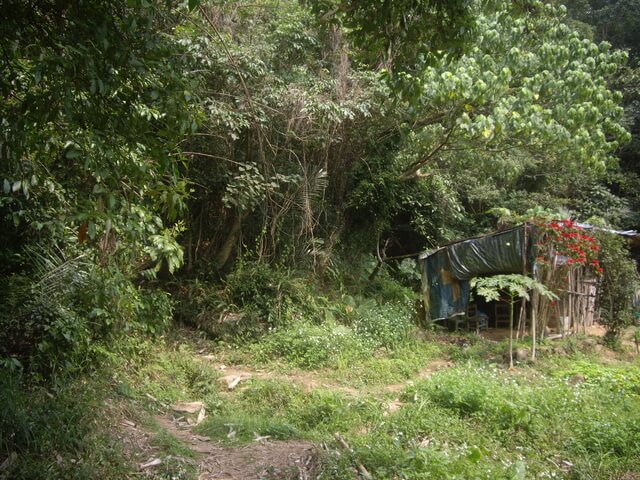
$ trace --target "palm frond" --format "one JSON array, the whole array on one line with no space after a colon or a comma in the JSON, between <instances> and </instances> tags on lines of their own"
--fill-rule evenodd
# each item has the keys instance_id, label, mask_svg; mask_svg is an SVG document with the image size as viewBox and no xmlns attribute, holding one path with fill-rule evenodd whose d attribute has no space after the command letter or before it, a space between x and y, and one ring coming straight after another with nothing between
<instances>
[{"instance_id":1,"label":"palm frond","mask_svg":"<svg viewBox=\"0 0 640 480\"><path fill-rule=\"evenodd\" d=\"M32 292L44 299L55 299L59 301L67 299L81 288L87 285L90 267L90 263L86 260L86 255L82 254L68 259L60 248L46 249L36 246L25 247L25 251L29 256L34 269L34 282L32 286Z\"/></svg>"}]
</instances>

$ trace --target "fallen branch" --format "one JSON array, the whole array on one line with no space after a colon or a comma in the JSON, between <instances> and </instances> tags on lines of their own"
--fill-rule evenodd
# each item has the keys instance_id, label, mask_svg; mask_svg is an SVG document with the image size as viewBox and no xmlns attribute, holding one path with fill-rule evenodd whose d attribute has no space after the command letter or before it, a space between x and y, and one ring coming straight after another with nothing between
<instances>
[{"instance_id":1,"label":"fallen branch","mask_svg":"<svg viewBox=\"0 0 640 480\"><path fill-rule=\"evenodd\" d=\"M339 433L334 433L334 437L340 446L342 448L348 451L349 453L354 454L354 451ZM373 477L364 466L360 463L357 464L357 469L360 476L366 480L373 480Z\"/></svg>"}]
</instances>

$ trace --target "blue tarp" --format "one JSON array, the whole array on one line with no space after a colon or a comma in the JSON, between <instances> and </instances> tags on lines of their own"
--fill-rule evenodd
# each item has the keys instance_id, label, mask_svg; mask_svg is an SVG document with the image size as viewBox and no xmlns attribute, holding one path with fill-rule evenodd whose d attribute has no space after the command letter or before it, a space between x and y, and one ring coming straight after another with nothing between
<instances>
[{"instance_id":1,"label":"blue tarp","mask_svg":"<svg viewBox=\"0 0 640 480\"><path fill-rule=\"evenodd\" d=\"M423 270L423 277L427 282L427 290L430 318L434 320L437 319L448 318L458 313L465 312L470 292L469 280L459 280L453 277L448 253L446 249L441 249L436 251L424 260L422 264Z\"/></svg>"}]
</instances>

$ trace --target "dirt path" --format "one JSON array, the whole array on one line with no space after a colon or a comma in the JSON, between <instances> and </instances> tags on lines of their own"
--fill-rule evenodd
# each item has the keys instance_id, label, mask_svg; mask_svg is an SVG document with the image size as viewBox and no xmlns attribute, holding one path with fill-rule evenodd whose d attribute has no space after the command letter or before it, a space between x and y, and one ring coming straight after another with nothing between
<instances>
[{"instance_id":1,"label":"dirt path","mask_svg":"<svg viewBox=\"0 0 640 480\"><path fill-rule=\"evenodd\" d=\"M206 437L194 434L190 428L181 428L176 421L166 416L160 416L155 419L160 427L180 441L186 446L199 454L198 465L198 480L244 480L267 479L310 479L315 477L315 471L318 463L319 451L313 443L306 441L262 441L239 447L227 447Z\"/></svg>"},{"instance_id":2,"label":"dirt path","mask_svg":"<svg viewBox=\"0 0 640 480\"><path fill-rule=\"evenodd\" d=\"M229 367L222 365L216 367L222 374L220 380L223 385L231 385L235 380L238 386L247 380L252 378L281 381L295 384L299 386L307 393L317 389L331 390L353 396L359 396L365 394L378 396L387 393L395 393L401 391L414 381L427 378L439 370L453 366L452 362L442 359L437 359L430 362L412 378L402 383L375 385L358 388L337 384L329 381L316 373L308 371L298 371L286 373L282 373L271 371L255 370L245 367Z\"/></svg>"},{"instance_id":3,"label":"dirt path","mask_svg":"<svg viewBox=\"0 0 640 480\"><path fill-rule=\"evenodd\" d=\"M191 464L197 468L198 480L254 480L297 479L302 480L316 478L321 461L322 451L319 446L311 442L298 440L282 441L272 441L268 438L258 439L251 444L240 446L228 446L204 436L196 434L178 413L170 411L166 414L153 417L159 428L170 435L194 453L194 458L173 457L173 460ZM248 379L270 379L297 384L307 393L317 389L333 390L352 396L371 395L380 398L399 393L413 381L428 377L438 370L452 366L451 362L440 359L429 363L409 381L403 383L357 388L335 384L314 372L297 371L284 373L251 369L247 367L217 365L216 369L223 375L219 379L222 388L226 387L228 395L233 395ZM124 422L122 439L135 453L134 461L138 464L141 475L155 479L155 473L164 460L158 448L153 446L153 439L159 435L130 422ZM397 397L386 401L386 414L397 410L403 406ZM201 361L212 362L212 358L202 355L198 357Z\"/></svg>"}]
</instances>

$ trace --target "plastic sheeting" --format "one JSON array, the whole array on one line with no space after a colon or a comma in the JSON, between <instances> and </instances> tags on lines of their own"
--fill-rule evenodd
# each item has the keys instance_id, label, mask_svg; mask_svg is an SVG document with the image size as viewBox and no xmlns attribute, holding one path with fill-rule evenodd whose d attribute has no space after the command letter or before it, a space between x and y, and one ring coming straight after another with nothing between
<instances>
[{"instance_id":1,"label":"plastic sheeting","mask_svg":"<svg viewBox=\"0 0 640 480\"><path fill-rule=\"evenodd\" d=\"M448 252L454 277L461 280L489 274L496 274L523 273L523 258L525 238L525 229L521 227L514 229L474 239L466 240L446 247Z\"/></svg>"},{"instance_id":2,"label":"plastic sheeting","mask_svg":"<svg viewBox=\"0 0 640 480\"><path fill-rule=\"evenodd\" d=\"M429 318L433 320L448 318L452 316L466 311L466 307L468 302L470 291L470 286L468 280L459 280L454 277L451 270L451 263L446 249L441 249L434 252L423 261L423 277L426 281L425 288L425 297L427 301Z\"/></svg>"},{"instance_id":3,"label":"plastic sheeting","mask_svg":"<svg viewBox=\"0 0 640 480\"><path fill-rule=\"evenodd\" d=\"M421 255L423 279L423 292L428 316L431 321L449 318L454 315L465 313L469 301L470 289L469 280L475 276L517 273L522 273L525 260L529 260L531 242L526 242L525 224L513 229L455 243L431 252Z\"/></svg>"}]
</instances>

